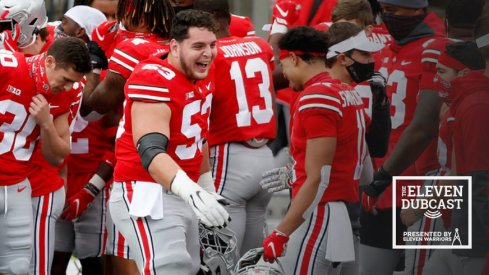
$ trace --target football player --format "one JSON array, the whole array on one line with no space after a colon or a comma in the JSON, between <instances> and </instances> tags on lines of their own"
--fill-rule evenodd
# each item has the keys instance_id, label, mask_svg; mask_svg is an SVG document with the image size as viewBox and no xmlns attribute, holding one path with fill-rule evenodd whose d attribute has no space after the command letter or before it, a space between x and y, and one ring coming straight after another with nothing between
<instances>
[{"instance_id":1,"label":"football player","mask_svg":"<svg viewBox=\"0 0 489 275\"><path fill-rule=\"evenodd\" d=\"M258 184L263 172L273 168L273 155L267 144L276 134L276 125L274 111L274 95L272 75L273 67L273 51L271 47L264 39L256 37L239 37L230 35L229 24L231 19L227 0L194 0L194 9L204 10L212 13L219 26L218 39L216 44L217 54L214 64L215 88L212 92L212 98L208 141L212 166L212 175L208 173L209 188L226 198L229 203L226 207L233 221L229 225L230 229L236 233L238 244L238 249L243 253L260 245L263 239L263 229L265 225L266 208L272 196Z\"/></svg>"},{"instance_id":2,"label":"football player","mask_svg":"<svg viewBox=\"0 0 489 275\"><path fill-rule=\"evenodd\" d=\"M123 118L118 131L116 143L116 155L117 161L114 173L114 182L109 202L109 210L114 223L127 240L132 254L141 274L195 274L199 267L198 219L207 226L225 226L229 221L229 215L218 201L219 197L215 192L210 193L197 184L204 180L201 176L210 171L209 160L204 158L208 153L208 144L204 143L204 139L207 135L207 120L210 104L207 100L207 93L201 88L200 81L206 78L216 53L215 45L216 41L214 22L210 14L202 11L190 10L179 12L174 18L170 34L170 52L167 58L153 57L137 65L127 82L125 89L126 100Z\"/></svg>"},{"instance_id":3,"label":"football player","mask_svg":"<svg viewBox=\"0 0 489 275\"><path fill-rule=\"evenodd\" d=\"M69 152L69 119L73 111L71 107L76 106L79 99L81 85L78 83L86 73L91 71L90 57L87 48L80 39L66 38L54 43L45 55L35 56L26 60L22 54L2 51L1 56L2 82L3 88L1 104L5 110L2 118L4 127L2 143L5 150L0 156L2 185L2 209L0 237L1 253L0 273L9 274L49 274L51 256L47 247L36 244L45 244L44 240L38 241L53 233L55 219L61 212L64 202L63 181L56 172L51 179L55 192L48 192L47 195L31 198L31 183L33 189L37 187L26 177L33 176L49 176L34 174L44 167L51 165L60 165ZM41 216L33 216L33 208L39 205L46 209ZM32 261L30 273L31 253L37 258ZM35 142L40 136L40 145ZM54 246L54 239L48 242ZM41 195L45 193L39 190ZM53 216L54 220L48 219Z\"/></svg>"}]
</instances>

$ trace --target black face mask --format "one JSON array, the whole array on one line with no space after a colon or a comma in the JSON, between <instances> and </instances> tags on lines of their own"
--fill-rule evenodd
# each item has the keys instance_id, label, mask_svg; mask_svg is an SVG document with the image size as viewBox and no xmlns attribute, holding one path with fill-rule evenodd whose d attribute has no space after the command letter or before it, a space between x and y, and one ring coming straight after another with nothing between
<instances>
[{"instance_id":1,"label":"black face mask","mask_svg":"<svg viewBox=\"0 0 489 275\"><path fill-rule=\"evenodd\" d=\"M347 70L349 73L353 81L357 83L360 83L370 79L373 75L374 71L375 62L370 63L366 63L366 64L358 62L352 58L350 57L354 62L352 65L346 66Z\"/></svg>"},{"instance_id":2,"label":"black face mask","mask_svg":"<svg viewBox=\"0 0 489 275\"><path fill-rule=\"evenodd\" d=\"M426 15L408 16L398 16L391 13L383 12L382 15L382 19L385 25L389 32L397 42L407 37L424 19Z\"/></svg>"},{"instance_id":3,"label":"black face mask","mask_svg":"<svg viewBox=\"0 0 489 275\"><path fill-rule=\"evenodd\" d=\"M174 11L175 15L176 14L181 11L189 9L192 9L193 7L193 5L188 5L190 6L175 6L173 7Z\"/></svg>"}]
</instances>

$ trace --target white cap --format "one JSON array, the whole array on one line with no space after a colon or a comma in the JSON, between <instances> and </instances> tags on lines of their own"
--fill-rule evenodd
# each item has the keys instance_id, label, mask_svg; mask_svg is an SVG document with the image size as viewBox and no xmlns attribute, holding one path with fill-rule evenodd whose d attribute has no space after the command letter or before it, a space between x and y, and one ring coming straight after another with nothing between
<instances>
[{"instance_id":1,"label":"white cap","mask_svg":"<svg viewBox=\"0 0 489 275\"><path fill-rule=\"evenodd\" d=\"M347 52L354 49L367 52L376 52L382 49L384 45L379 43L371 42L366 35L365 31L362 31L356 35L338 43L330 47L326 56L327 60L338 55L338 54Z\"/></svg>"},{"instance_id":2,"label":"white cap","mask_svg":"<svg viewBox=\"0 0 489 275\"><path fill-rule=\"evenodd\" d=\"M82 5L78 5L68 10L64 15L69 18L76 22L80 27L84 29L89 39L91 40L91 36L93 31L96 27L102 23L107 20L105 16L102 12L97 9L87 6Z\"/></svg>"}]
</instances>

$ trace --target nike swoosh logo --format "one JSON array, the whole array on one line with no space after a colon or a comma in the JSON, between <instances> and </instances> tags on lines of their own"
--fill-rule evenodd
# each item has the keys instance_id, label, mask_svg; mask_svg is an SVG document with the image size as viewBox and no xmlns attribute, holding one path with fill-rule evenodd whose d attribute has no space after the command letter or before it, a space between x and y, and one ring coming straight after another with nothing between
<instances>
[{"instance_id":1,"label":"nike swoosh logo","mask_svg":"<svg viewBox=\"0 0 489 275\"><path fill-rule=\"evenodd\" d=\"M272 250L274 256L277 257L278 255L276 253L274 245L271 241L268 245L268 248L269 246Z\"/></svg>"},{"instance_id":2,"label":"nike swoosh logo","mask_svg":"<svg viewBox=\"0 0 489 275\"><path fill-rule=\"evenodd\" d=\"M105 38L105 36L100 34L98 28L95 29L97 37L100 41L103 41Z\"/></svg>"},{"instance_id":3,"label":"nike swoosh logo","mask_svg":"<svg viewBox=\"0 0 489 275\"><path fill-rule=\"evenodd\" d=\"M281 15L281 16L286 17L288 14L288 9L286 12L281 9L280 6L277 5L277 9Z\"/></svg>"},{"instance_id":4,"label":"nike swoosh logo","mask_svg":"<svg viewBox=\"0 0 489 275\"><path fill-rule=\"evenodd\" d=\"M413 63L411 61L407 61L403 60L402 62L401 60L401 64L402 66L407 65Z\"/></svg>"},{"instance_id":5,"label":"nike swoosh logo","mask_svg":"<svg viewBox=\"0 0 489 275\"><path fill-rule=\"evenodd\" d=\"M26 189L27 187L28 186L24 186L22 187L18 187L17 193L18 191L19 193Z\"/></svg>"},{"instance_id":6,"label":"nike swoosh logo","mask_svg":"<svg viewBox=\"0 0 489 275\"><path fill-rule=\"evenodd\" d=\"M49 104L49 108L51 109L58 108L61 106L55 105L53 105Z\"/></svg>"}]
</instances>

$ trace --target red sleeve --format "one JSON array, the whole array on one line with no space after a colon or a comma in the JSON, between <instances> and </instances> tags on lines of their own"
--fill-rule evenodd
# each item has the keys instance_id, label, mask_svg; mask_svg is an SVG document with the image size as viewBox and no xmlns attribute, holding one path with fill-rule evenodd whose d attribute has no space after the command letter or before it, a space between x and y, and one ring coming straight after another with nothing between
<instances>
[{"instance_id":1,"label":"red sleeve","mask_svg":"<svg viewBox=\"0 0 489 275\"><path fill-rule=\"evenodd\" d=\"M342 117L341 104L340 99L333 95L322 93L306 92L298 100L297 114L300 125L302 125L305 130L306 138L329 137L337 136L338 124Z\"/></svg>"},{"instance_id":2,"label":"red sleeve","mask_svg":"<svg viewBox=\"0 0 489 275\"><path fill-rule=\"evenodd\" d=\"M423 45L421 60L422 68L422 72L420 83L420 90L437 90L440 85L436 82L434 80L436 73L436 66L438 62L440 55L444 52L446 43L446 39L440 38L435 38L427 40Z\"/></svg>"},{"instance_id":3,"label":"red sleeve","mask_svg":"<svg viewBox=\"0 0 489 275\"><path fill-rule=\"evenodd\" d=\"M167 86L168 80L174 77L175 73L171 70L158 64L144 63L137 67L135 71L128 80L125 87L125 91L126 97L134 101L153 102L170 102L170 93Z\"/></svg>"},{"instance_id":4,"label":"red sleeve","mask_svg":"<svg viewBox=\"0 0 489 275\"><path fill-rule=\"evenodd\" d=\"M480 104L476 105L473 105L466 109L460 118L456 118L458 123L462 128L456 130L462 130L462 143L456 144L462 150L457 150L457 153L463 154L463 158L459 159L463 162L464 169L466 173L473 171L489 170L489 110L488 106L484 104ZM459 161L458 156L456 154L458 164Z\"/></svg>"}]
</instances>

